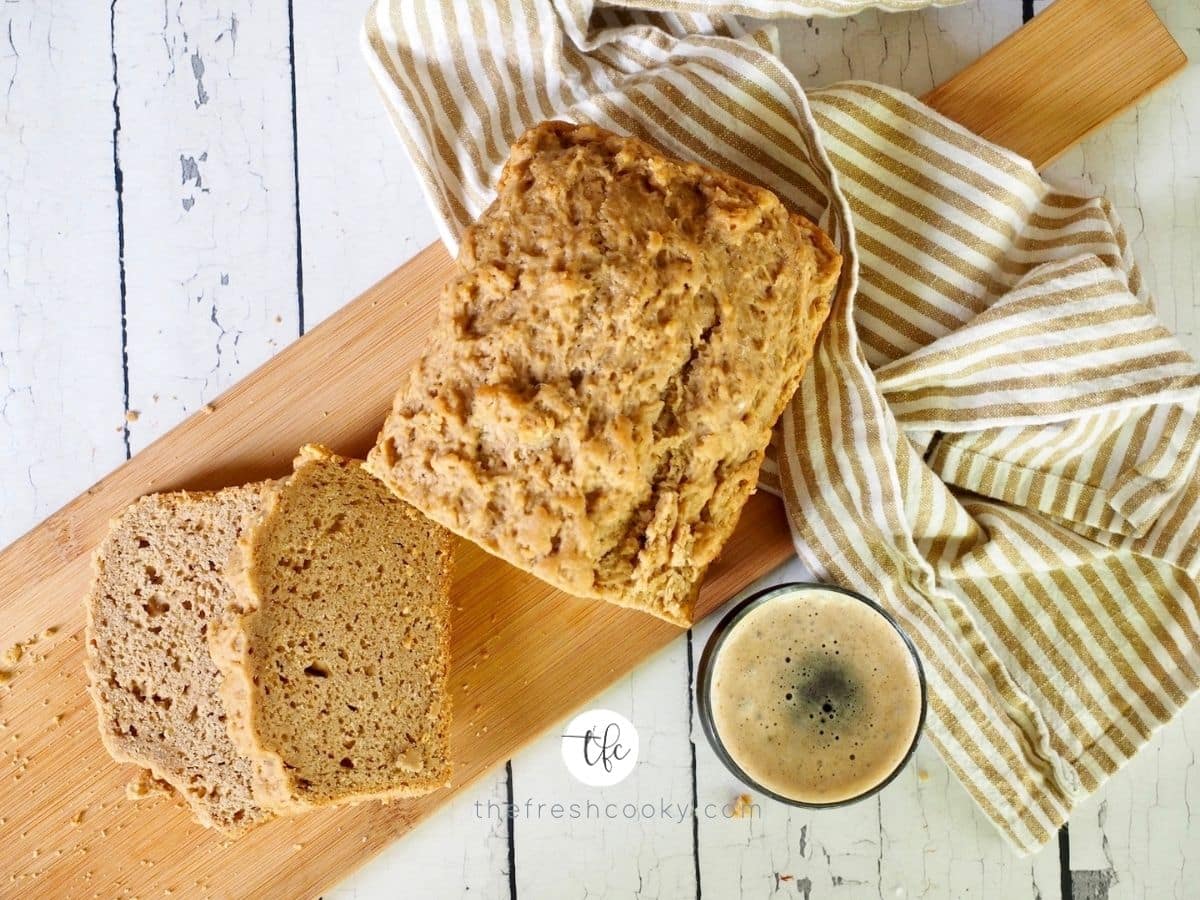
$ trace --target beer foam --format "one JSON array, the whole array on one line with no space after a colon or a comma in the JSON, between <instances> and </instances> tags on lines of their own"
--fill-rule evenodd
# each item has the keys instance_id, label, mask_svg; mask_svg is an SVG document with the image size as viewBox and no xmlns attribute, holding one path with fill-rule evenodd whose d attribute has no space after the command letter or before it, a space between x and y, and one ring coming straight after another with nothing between
<instances>
[{"instance_id":1,"label":"beer foam","mask_svg":"<svg viewBox=\"0 0 1200 900\"><path fill-rule=\"evenodd\" d=\"M906 643L887 619L857 598L831 590L804 589L773 597L751 610L729 630L713 663L710 696L713 724L729 755L750 778L782 797L809 803L833 803L859 796L884 782L905 759L921 722L922 702L919 672Z\"/></svg>"}]
</instances>

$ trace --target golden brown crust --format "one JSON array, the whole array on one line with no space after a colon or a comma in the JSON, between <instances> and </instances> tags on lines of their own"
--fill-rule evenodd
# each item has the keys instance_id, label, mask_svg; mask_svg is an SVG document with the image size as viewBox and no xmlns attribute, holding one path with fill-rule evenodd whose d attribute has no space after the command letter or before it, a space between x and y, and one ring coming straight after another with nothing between
<instances>
[{"instance_id":1,"label":"golden brown crust","mask_svg":"<svg viewBox=\"0 0 1200 900\"><path fill-rule=\"evenodd\" d=\"M589 126L549 121L527 132L515 145L499 182L497 199L463 238L457 276L446 286L430 348L398 395L366 466L395 492L442 525L571 594L643 609L677 624L688 625L702 575L727 539L755 483L772 427L795 389L827 312L841 261L828 238L802 216L791 215L773 194L706 167L670 159L644 143Z\"/></svg>"},{"instance_id":2,"label":"golden brown crust","mask_svg":"<svg viewBox=\"0 0 1200 900\"><path fill-rule=\"evenodd\" d=\"M225 615L208 632L210 654L222 675L221 695L227 714L226 726L228 735L240 754L251 761L253 793L257 800L269 809L280 806L280 796L286 797L286 781L282 769L282 760L257 740L252 724L255 705L252 670L249 665L244 619L257 609L259 595L247 566L248 550L245 533L256 528L277 504L280 491L279 484L265 494L259 512L243 525L243 537L232 549L224 569L224 578L230 588Z\"/></svg>"}]
</instances>

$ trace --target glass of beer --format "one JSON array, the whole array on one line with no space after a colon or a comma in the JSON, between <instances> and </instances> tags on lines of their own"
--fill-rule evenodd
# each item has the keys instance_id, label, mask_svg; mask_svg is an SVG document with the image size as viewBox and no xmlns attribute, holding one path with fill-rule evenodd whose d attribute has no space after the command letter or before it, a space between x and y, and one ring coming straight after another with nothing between
<instances>
[{"instance_id":1,"label":"glass of beer","mask_svg":"<svg viewBox=\"0 0 1200 900\"><path fill-rule=\"evenodd\" d=\"M891 616L873 600L839 587L807 583L790 583L762 590L736 605L717 625L702 654L697 683L698 705L702 726L716 754L735 776L752 788L783 803L806 807L835 807L874 795L896 777L914 753L924 722L927 702L925 677L916 647Z\"/></svg>"}]
</instances>

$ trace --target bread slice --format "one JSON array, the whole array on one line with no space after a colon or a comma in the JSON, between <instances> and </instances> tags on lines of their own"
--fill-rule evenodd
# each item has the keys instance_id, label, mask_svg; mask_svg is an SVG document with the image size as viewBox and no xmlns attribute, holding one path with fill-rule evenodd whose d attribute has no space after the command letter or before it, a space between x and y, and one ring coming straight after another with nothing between
<instances>
[{"instance_id":1,"label":"bread slice","mask_svg":"<svg viewBox=\"0 0 1200 900\"><path fill-rule=\"evenodd\" d=\"M395 497L355 461L339 457L320 447L307 445L296 460L293 475L270 490L259 517L243 534L227 575L236 587L229 619L212 637L212 650L223 672L231 737L255 765L255 797L277 813L341 803L424 794L447 784L450 775L448 669L451 536Z\"/></svg>"},{"instance_id":2,"label":"bread slice","mask_svg":"<svg viewBox=\"0 0 1200 900\"><path fill-rule=\"evenodd\" d=\"M729 536L755 483L773 425L798 385L829 307L841 260L826 235L767 191L700 165L669 159L645 143L589 126L549 121L527 132L514 146L499 182L496 201L464 235L456 275L445 288L430 345L397 398L366 466L400 496L444 526L569 593L635 607L682 625L689 624L700 579Z\"/></svg>"},{"instance_id":3,"label":"bread slice","mask_svg":"<svg viewBox=\"0 0 1200 900\"><path fill-rule=\"evenodd\" d=\"M252 485L208 493L169 493L144 496L116 518L94 558L94 580L87 599L87 668L104 744L116 760L146 767L153 777L171 785L187 801L199 822L234 834L271 817L253 798L251 761L240 755L227 734L225 709L220 696L220 674L209 653L208 634L232 599L222 572L239 535L242 522L260 507L263 485Z\"/></svg>"}]
</instances>

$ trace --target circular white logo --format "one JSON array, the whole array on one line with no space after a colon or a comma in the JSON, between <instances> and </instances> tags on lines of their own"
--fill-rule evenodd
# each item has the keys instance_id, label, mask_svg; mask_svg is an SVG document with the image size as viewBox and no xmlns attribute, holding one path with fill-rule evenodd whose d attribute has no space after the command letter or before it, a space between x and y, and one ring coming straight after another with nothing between
<instances>
[{"instance_id":1,"label":"circular white logo","mask_svg":"<svg viewBox=\"0 0 1200 900\"><path fill-rule=\"evenodd\" d=\"M637 762L639 747L638 735L632 723L622 715L606 709L595 709L584 712L572 719L562 736L562 756L568 771L578 780L585 784L598 787L615 785L628 776Z\"/></svg>"}]
</instances>

